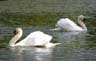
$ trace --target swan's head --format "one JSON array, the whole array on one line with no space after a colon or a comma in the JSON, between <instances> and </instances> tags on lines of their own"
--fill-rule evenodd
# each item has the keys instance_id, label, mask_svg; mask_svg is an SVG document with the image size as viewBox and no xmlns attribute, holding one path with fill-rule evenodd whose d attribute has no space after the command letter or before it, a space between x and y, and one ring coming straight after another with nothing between
<instances>
[{"instance_id":1,"label":"swan's head","mask_svg":"<svg viewBox=\"0 0 96 61\"><path fill-rule=\"evenodd\" d=\"M80 15L79 17L78 15L78 20L85 20L85 16L84 15Z\"/></svg>"},{"instance_id":2,"label":"swan's head","mask_svg":"<svg viewBox=\"0 0 96 61\"><path fill-rule=\"evenodd\" d=\"M19 33L20 32L22 32L22 29L19 27L15 29L14 32L15 35Z\"/></svg>"},{"instance_id":3,"label":"swan's head","mask_svg":"<svg viewBox=\"0 0 96 61\"><path fill-rule=\"evenodd\" d=\"M15 36L12 38L11 39L9 43L9 47L10 46L14 47L16 43L22 36L23 32L21 28L16 28L14 32Z\"/></svg>"}]
</instances>

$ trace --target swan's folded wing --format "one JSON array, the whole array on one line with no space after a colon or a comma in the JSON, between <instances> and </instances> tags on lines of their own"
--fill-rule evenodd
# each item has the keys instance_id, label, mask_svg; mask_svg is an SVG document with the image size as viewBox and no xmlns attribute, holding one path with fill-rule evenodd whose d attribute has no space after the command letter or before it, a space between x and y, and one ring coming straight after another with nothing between
<instances>
[{"instance_id":1,"label":"swan's folded wing","mask_svg":"<svg viewBox=\"0 0 96 61\"><path fill-rule=\"evenodd\" d=\"M74 22L67 18L64 18L60 19L57 23L58 26L64 29L69 29L69 30L78 28L78 25L74 23Z\"/></svg>"},{"instance_id":2,"label":"swan's folded wing","mask_svg":"<svg viewBox=\"0 0 96 61\"><path fill-rule=\"evenodd\" d=\"M67 18L62 18L64 19L60 19L57 23L57 25L65 28L70 27L76 26L76 24L74 22Z\"/></svg>"},{"instance_id":3,"label":"swan's folded wing","mask_svg":"<svg viewBox=\"0 0 96 61\"><path fill-rule=\"evenodd\" d=\"M52 36L42 33L44 32L39 31L35 31L35 32L30 33L26 38L21 41L21 44L23 41L24 45L29 46L30 46L43 45L49 42L52 38Z\"/></svg>"}]
</instances>

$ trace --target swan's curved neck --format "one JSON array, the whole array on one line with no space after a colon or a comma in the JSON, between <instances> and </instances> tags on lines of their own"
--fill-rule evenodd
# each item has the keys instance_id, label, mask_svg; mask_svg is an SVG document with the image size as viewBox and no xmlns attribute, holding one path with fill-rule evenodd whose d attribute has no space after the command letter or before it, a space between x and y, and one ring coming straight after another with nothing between
<instances>
[{"instance_id":1,"label":"swan's curved neck","mask_svg":"<svg viewBox=\"0 0 96 61\"><path fill-rule=\"evenodd\" d=\"M83 31L87 31L87 27L86 26L82 20L78 18L78 22L82 28L83 29L85 30Z\"/></svg>"},{"instance_id":2,"label":"swan's curved neck","mask_svg":"<svg viewBox=\"0 0 96 61\"><path fill-rule=\"evenodd\" d=\"M17 41L21 38L23 33L21 29L19 32L18 30L18 33L10 40L9 45L9 46L14 47L15 46Z\"/></svg>"}]
</instances>

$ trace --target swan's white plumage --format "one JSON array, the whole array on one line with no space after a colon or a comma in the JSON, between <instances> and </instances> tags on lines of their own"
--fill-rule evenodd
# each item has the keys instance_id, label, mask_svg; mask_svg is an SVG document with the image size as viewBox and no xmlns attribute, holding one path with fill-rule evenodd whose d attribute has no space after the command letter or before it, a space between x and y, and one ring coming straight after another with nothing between
<instances>
[{"instance_id":1,"label":"swan's white plumage","mask_svg":"<svg viewBox=\"0 0 96 61\"><path fill-rule=\"evenodd\" d=\"M78 22L80 26L79 26L74 22L68 18L62 18L58 20L56 26L58 28L52 29L50 30L60 30L73 31L87 31L87 27L86 26L83 22L82 20L86 19L85 18L85 16L81 15L79 16L78 17Z\"/></svg>"},{"instance_id":2,"label":"swan's white plumage","mask_svg":"<svg viewBox=\"0 0 96 61\"><path fill-rule=\"evenodd\" d=\"M57 25L56 23L57 27L59 27L66 30L66 29L70 31L75 31L73 30L79 31L83 31L83 29L72 21L68 18L61 18L58 22L57 20Z\"/></svg>"},{"instance_id":3,"label":"swan's white plumage","mask_svg":"<svg viewBox=\"0 0 96 61\"><path fill-rule=\"evenodd\" d=\"M15 45L19 45L17 46L21 45L28 46L32 46L43 45L49 42L50 42L50 41L52 38L52 36L46 34L40 31L37 31L30 33L27 37Z\"/></svg>"},{"instance_id":4,"label":"swan's white plumage","mask_svg":"<svg viewBox=\"0 0 96 61\"><path fill-rule=\"evenodd\" d=\"M20 28L16 28L16 35L10 40L9 45L9 46L13 47L18 46L40 46L51 47L59 44L61 43L51 43L50 41L52 40L52 36L49 35L44 33L45 32L37 31L33 32L29 34L26 38L18 42L17 41L22 37L23 33L22 29ZM17 42L17 43L16 44L16 42Z\"/></svg>"}]
</instances>

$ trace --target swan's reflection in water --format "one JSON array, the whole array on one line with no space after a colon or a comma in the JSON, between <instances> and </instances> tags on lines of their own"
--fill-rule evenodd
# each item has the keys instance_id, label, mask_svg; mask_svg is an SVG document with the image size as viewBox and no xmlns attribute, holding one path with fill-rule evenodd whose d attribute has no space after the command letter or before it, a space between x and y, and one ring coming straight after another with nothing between
<instances>
[{"instance_id":1,"label":"swan's reflection in water","mask_svg":"<svg viewBox=\"0 0 96 61\"><path fill-rule=\"evenodd\" d=\"M80 40L81 42L81 39L85 39L85 37L87 34L87 32L52 32L54 33L50 33L53 37L61 42L68 41Z\"/></svg>"},{"instance_id":2,"label":"swan's reflection in water","mask_svg":"<svg viewBox=\"0 0 96 61\"><path fill-rule=\"evenodd\" d=\"M12 58L12 61L51 61L53 48L43 48L29 47L16 47L14 48L10 48L11 50L16 56L13 60Z\"/></svg>"}]
</instances>

